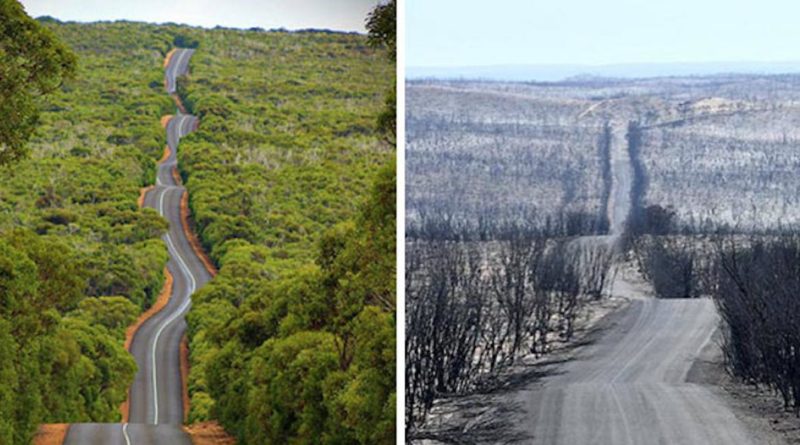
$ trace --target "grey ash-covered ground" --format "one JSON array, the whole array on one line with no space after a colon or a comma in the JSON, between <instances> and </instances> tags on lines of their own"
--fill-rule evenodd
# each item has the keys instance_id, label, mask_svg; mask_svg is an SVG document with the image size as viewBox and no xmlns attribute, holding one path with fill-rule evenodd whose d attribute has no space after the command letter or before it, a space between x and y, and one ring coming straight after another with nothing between
<instances>
[{"instance_id":1,"label":"grey ash-covered ground","mask_svg":"<svg viewBox=\"0 0 800 445\"><path fill-rule=\"evenodd\" d=\"M706 77L629 80L598 80L552 83L522 83L428 80L410 81L407 88L407 210L412 226L423 214L438 213L473 221L488 216L511 219L533 214L542 219L574 211L602 219L608 194L604 177L604 131L606 124L621 126L636 120L643 132L639 154L646 173L646 187L642 192L642 205L671 206L684 224L700 225L708 222L760 229L793 226L800 220L800 117L800 75L771 76L731 75Z\"/></svg>"}]
</instances>

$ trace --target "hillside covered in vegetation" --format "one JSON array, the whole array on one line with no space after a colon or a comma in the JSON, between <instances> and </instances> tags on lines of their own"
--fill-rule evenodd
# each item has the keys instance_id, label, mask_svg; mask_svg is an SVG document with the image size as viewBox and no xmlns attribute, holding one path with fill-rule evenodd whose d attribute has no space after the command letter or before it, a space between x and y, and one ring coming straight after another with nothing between
<instances>
[{"instance_id":1,"label":"hillside covered in vegetation","mask_svg":"<svg viewBox=\"0 0 800 445\"><path fill-rule=\"evenodd\" d=\"M5 168L0 190L0 282L3 316L0 322L0 348L8 358L0 367L0 443L28 443L36 425L45 422L115 422L137 367L123 346L125 328L152 303L161 288L167 251L160 238L168 226L156 212L136 206L140 188L153 183L156 163L166 142L160 116L174 113L174 104L163 92L163 58L174 46L197 47L190 78L182 80L179 90L188 108L202 119L199 131L181 142L180 165L191 199L190 206L199 236L221 273L196 296L189 316L191 340L191 422L216 418L243 443L331 441L373 443L394 440L395 263L394 254L395 217L394 148L374 129L394 81L394 67L384 51L369 46L366 36L320 32L279 32L215 30L124 22L79 24L43 19L39 22L76 54L77 66L74 76L37 104L42 111L25 158Z\"/></svg>"},{"instance_id":2,"label":"hillside covered in vegetation","mask_svg":"<svg viewBox=\"0 0 800 445\"><path fill-rule=\"evenodd\" d=\"M195 295L189 317L191 361L190 385L191 401L190 422L216 418L243 443L328 442L386 443L394 440L395 353L395 213L394 148L376 132L376 122L394 81L394 66L383 51L372 49L363 35L314 32L192 31L186 35L200 44L191 62L190 76L179 81L179 92L189 111L201 119L200 129L182 141L179 164L190 198L190 205L199 237L221 270L216 278Z\"/></svg>"}]
</instances>

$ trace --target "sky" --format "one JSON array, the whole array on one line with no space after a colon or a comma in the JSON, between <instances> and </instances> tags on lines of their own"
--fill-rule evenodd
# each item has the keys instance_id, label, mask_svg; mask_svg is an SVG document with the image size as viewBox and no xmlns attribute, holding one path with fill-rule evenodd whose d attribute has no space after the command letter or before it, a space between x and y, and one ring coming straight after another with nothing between
<instances>
[{"instance_id":1,"label":"sky","mask_svg":"<svg viewBox=\"0 0 800 445\"><path fill-rule=\"evenodd\" d=\"M90 21L123 19L158 23L169 22L181 23L206 27L222 26L240 28L260 27L266 29L282 27L288 29L323 28L344 31L365 32L364 21L369 11L377 4L377 0L21 0L28 14L34 17L48 15L64 21Z\"/></svg>"},{"instance_id":2,"label":"sky","mask_svg":"<svg viewBox=\"0 0 800 445\"><path fill-rule=\"evenodd\" d=\"M406 0L406 65L412 67L437 67L562 64L600 65L652 63L756 61L763 62L800 60L800 1L793 0L455 0Z\"/></svg>"}]
</instances>

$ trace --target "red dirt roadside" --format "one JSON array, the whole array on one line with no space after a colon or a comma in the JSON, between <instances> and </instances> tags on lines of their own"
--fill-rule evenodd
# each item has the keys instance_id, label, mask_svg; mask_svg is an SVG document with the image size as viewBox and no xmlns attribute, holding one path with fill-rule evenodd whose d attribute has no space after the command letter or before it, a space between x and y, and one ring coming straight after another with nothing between
<instances>
[{"instance_id":1,"label":"red dirt roadside","mask_svg":"<svg viewBox=\"0 0 800 445\"><path fill-rule=\"evenodd\" d=\"M208 422L201 422L183 427L187 434L189 434L194 445L236 445L236 440L225 432L225 430L215 421L210 421Z\"/></svg>"},{"instance_id":2,"label":"red dirt roadside","mask_svg":"<svg viewBox=\"0 0 800 445\"><path fill-rule=\"evenodd\" d=\"M64 441L70 426L70 424L44 424L40 425L34 437L32 444L35 445L61 445Z\"/></svg>"}]
</instances>

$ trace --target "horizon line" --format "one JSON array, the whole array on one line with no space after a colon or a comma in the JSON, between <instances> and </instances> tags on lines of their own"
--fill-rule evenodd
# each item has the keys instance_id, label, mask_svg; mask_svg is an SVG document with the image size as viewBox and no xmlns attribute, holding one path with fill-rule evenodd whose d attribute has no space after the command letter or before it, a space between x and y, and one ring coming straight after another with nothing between
<instances>
[{"instance_id":1,"label":"horizon line","mask_svg":"<svg viewBox=\"0 0 800 445\"><path fill-rule=\"evenodd\" d=\"M654 65L705 65L728 64L759 64L763 65L774 64L796 64L800 65L800 59L793 60L722 60L694 61L670 61L638 62L621 62L599 63L598 64L573 62L555 63L548 62L540 63L505 63L470 65L407 65L405 69L457 69L480 68L518 68L525 67L548 68L561 68L565 67L576 68L597 68L631 66Z\"/></svg>"},{"instance_id":2,"label":"horizon line","mask_svg":"<svg viewBox=\"0 0 800 445\"><path fill-rule=\"evenodd\" d=\"M263 32L293 32L316 31L346 34L350 34L367 35L363 31L316 27L295 28L279 27L266 28L258 26L243 27L219 24L212 26L207 26L195 24L172 22L173 21L158 22L132 19L120 18L93 20L76 20L70 19L66 20L50 15L47 14L34 17L34 20L41 21L51 21L64 24L81 24L85 25L122 22L143 24L147 24L157 26L166 26L170 25L206 29L204 30L226 29L242 31Z\"/></svg>"}]
</instances>

